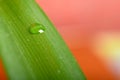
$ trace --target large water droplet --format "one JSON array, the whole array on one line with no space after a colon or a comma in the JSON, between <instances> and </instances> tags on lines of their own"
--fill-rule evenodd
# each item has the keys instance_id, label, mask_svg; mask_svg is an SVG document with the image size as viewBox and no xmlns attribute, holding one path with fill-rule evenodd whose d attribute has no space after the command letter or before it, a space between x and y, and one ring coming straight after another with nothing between
<instances>
[{"instance_id":1,"label":"large water droplet","mask_svg":"<svg viewBox=\"0 0 120 80\"><path fill-rule=\"evenodd\" d=\"M41 24L35 23L36 24L32 24L30 27L30 31L29 29L30 33L35 34L44 33L46 28L45 27L45 26Z\"/></svg>"}]
</instances>

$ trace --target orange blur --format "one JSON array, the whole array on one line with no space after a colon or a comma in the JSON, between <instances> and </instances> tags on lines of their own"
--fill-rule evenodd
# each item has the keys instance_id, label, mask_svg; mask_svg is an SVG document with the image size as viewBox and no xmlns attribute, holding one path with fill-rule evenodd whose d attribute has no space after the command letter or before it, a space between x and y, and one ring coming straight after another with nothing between
<instances>
[{"instance_id":1,"label":"orange blur","mask_svg":"<svg viewBox=\"0 0 120 80\"><path fill-rule=\"evenodd\" d=\"M113 76L113 75L107 68L100 59L96 56L94 54L91 50L89 46L84 46L84 47L78 50L72 50L73 53L77 60L80 65L80 66L82 69L84 73L87 78L87 80L115 80L115 76Z\"/></svg>"},{"instance_id":2,"label":"orange blur","mask_svg":"<svg viewBox=\"0 0 120 80\"><path fill-rule=\"evenodd\" d=\"M3 65L1 59L0 61L0 80L7 80L6 76Z\"/></svg>"}]
</instances>

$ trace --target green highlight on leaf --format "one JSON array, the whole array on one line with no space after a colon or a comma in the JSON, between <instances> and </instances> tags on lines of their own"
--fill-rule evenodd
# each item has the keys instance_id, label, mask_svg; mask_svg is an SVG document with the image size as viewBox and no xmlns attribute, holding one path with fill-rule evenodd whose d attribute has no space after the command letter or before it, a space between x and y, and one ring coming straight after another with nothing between
<instances>
[{"instance_id":1,"label":"green highlight on leaf","mask_svg":"<svg viewBox=\"0 0 120 80\"><path fill-rule=\"evenodd\" d=\"M86 80L83 73L80 68L72 54L57 31L53 25L50 21L46 16L42 10L36 3L34 0L1 0L0 3L0 54L9 80ZM31 34L36 34L34 35Z\"/></svg>"}]
</instances>

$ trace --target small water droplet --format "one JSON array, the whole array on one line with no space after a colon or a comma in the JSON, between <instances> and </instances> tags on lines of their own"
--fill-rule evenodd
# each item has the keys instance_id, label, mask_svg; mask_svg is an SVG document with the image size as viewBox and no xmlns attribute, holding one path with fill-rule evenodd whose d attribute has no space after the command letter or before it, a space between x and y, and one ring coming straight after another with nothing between
<instances>
[{"instance_id":1,"label":"small water droplet","mask_svg":"<svg viewBox=\"0 0 120 80\"><path fill-rule=\"evenodd\" d=\"M35 23L36 24L32 24L30 27L30 33L35 34L44 33L45 31L45 26L41 24Z\"/></svg>"}]
</instances>

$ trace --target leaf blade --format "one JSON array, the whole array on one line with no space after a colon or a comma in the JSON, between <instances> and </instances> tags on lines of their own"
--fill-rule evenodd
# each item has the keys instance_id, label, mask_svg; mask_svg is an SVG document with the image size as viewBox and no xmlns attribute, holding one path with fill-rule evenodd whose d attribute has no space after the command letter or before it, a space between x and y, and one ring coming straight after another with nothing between
<instances>
[{"instance_id":1,"label":"leaf blade","mask_svg":"<svg viewBox=\"0 0 120 80\"><path fill-rule=\"evenodd\" d=\"M0 39L1 37L0 43L1 55L4 62L5 67L9 77L12 80L40 80L38 79L45 80L50 80L48 79L55 80L62 80L60 79L69 80L85 80L84 76L78 65L71 53L62 39L59 34L56 30L53 25L48 19L41 9L36 4L35 2L23 0L13 0L12 2L9 0L5 0L7 1L3 1L2 5L0 5L1 20L2 19L3 19L0 25L1 31L3 31L1 34ZM47 27L47 28L44 34L32 35L29 32L29 28L32 23L38 23L42 24Z\"/></svg>"}]
</instances>

